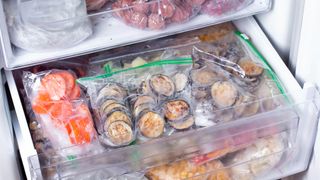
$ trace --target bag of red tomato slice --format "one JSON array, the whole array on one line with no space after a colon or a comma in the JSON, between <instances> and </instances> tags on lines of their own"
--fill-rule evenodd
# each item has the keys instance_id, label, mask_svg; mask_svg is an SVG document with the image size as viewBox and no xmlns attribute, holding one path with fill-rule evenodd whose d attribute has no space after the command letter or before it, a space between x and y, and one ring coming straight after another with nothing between
<instances>
[{"instance_id":1,"label":"bag of red tomato slice","mask_svg":"<svg viewBox=\"0 0 320 180\"><path fill-rule=\"evenodd\" d=\"M53 149L65 149L63 155L72 155L81 153L82 150L86 150L94 144L96 144L97 136L89 109L85 98L81 97L82 93L80 88L76 83L76 76L71 71L59 70L52 70L48 71L45 71L34 74L30 72L24 72L23 82L28 98L31 103L32 109L46 136L49 140ZM73 151L66 151L70 146Z\"/></svg>"}]
</instances>

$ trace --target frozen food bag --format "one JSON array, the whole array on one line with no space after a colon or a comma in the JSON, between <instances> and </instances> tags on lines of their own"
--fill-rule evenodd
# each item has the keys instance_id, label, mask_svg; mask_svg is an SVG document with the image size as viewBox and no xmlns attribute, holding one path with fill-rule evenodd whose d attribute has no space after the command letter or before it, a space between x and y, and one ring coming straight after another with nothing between
<instances>
[{"instance_id":1,"label":"frozen food bag","mask_svg":"<svg viewBox=\"0 0 320 180\"><path fill-rule=\"evenodd\" d=\"M190 74L194 102L197 106L195 112L197 118L196 122L198 126L206 126L213 125L220 122L226 122L238 118L251 116L259 112L267 111L279 105L277 101L270 100L269 102L265 101L261 102L259 100L263 98L269 98L285 92L285 91L279 80L263 58L255 49L249 49L252 45L248 40L240 40L241 36L240 32L235 34L231 33L221 40L213 43L201 43L196 45L193 50L193 54L194 66ZM250 44L248 48L246 43Z\"/></svg>"},{"instance_id":2,"label":"frozen food bag","mask_svg":"<svg viewBox=\"0 0 320 180\"><path fill-rule=\"evenodd\" d=\"M131 26L136 28L143 29L160 30L166 28L169 24L178 23L183 23L188 21L197 14L200 10L200 6L203 2L203 0L194 0L196 1L188 0L154 0L150 1L140 0L118 0L112 4L112 8L115 12L114 15L125 23Z\"/></svg>"},{"instance_id":3,"label":"frozen food bag","mask_svg":"<svg viewBox=\"0 0 320 180\"><path fill-rule=\"evenodd\" d=\"M5 7L7 22L11 42L16 46L25 50L32 51L45 51L71 47L79 43L89 37L92 33L92 29L91 24L87 16L86 7L84 0L48 0L46 1L36 0L34 1L27 1L23 2L11 1L5 1Z\"/></svg>"},{"instance_id":4,"label":"frozen food bag","mask_svg":"<svg viewBox=\"0 0 320 180\"><path fill-rule=\"evenodd\" d=\"M81 95L81 90L75 81L76 78L72 72L63 70L52 70L50 71L45 71L35 74L28 72L24 72L23 78L23 82L25 90L33 111L37 120L41 126L42 133L48 138L53 149L64 149L73 146L80 145L76 148L73 148L72 152L62 151L65 155L71 155L74 153L79 154L83 148L94 146L96 138L96 133L90 112L86 100Z\"/></svg>"},{"instance_id":5,"label":"frozen food bag","mask_svg":"<svg viewBox=\"0 0 320 180\"><path fill-rule=\"evenodd\" d=\"M183 58L170 61L157 61L136 67L122 70L94 77L85 78L81 78L77 81L86 87L91 100L92 107L96 112L97 122L100 134L105 133L110 124L108 118L114 113L120 111L125 112L131 121L125 121L129 126L134 125L133 134L136 132L139 142L143 142L152 139L164 136L170 135L176 131L190 129L194 124L194 118L192 112L192 107L190 103L190 87L188 73L192 66L192 62L191 58ZM126 87L125 90L120 90L120 87ZM113 89L108 88L112 83ZM104 88L110 89L106 92ZM112 112L113 108L117 109Z\"/></svg>"},{"instance_id":6,"label":"frozen food bag","mask_svg":"<svg viewBox=\"0 0 320 180\"><path fill-rule=\"evenodd\" d=\"M221 16L236 12L246 7L252 3L254 1L252 0L204 0L206 1L202 4L201 13L207 14L211 16Z\"/></svg>"}]
</instances>

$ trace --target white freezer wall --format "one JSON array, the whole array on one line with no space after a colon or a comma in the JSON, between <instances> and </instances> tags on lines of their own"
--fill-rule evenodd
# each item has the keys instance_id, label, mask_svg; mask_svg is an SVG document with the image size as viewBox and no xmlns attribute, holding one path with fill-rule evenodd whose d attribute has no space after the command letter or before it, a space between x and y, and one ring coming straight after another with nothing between
<instances>
[{"instance_id":1,"label":"white freezer wall","mask_svg":"<svg viewBox=\"0 0 320 180\"><path fill-rule=\"evenodd\" d=\"M297 44L291 48L292 52L290 57L291 63L295 68L295 76L301 85L306 82L310 82L316 84L319 91L320 89L320 28L320 0L304 0L304 10L301 15L303 17L301 22L296 22L301 25L297 29L297 33L293 44ZM319 129L320 124L318 124L318 131L313 154L308 170L295 176L288 178L291 180L314 180L319 179L320 175L320 136Z\"/></svg>"},{"instance_id":2,"label":"white freezer wall","mask_svg":"<svg viewBox=\"0 0 320 180\"><path fill-rule=\"evenodd\" d=\"M289 55L291 43L291 37L293 26L294 21L293 21L296 11L297 5L299 0L274 0L272 10L269 12L257 15L256 18L258 22L279 54L286 63L289 59Z\"/></svg>"}]
</instances>

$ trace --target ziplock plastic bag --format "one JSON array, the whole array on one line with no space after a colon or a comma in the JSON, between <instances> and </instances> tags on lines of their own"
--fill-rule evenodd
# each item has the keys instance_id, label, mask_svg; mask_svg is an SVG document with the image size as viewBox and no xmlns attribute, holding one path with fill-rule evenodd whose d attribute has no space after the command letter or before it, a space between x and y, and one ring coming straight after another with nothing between
<instances>
[{"instance_id":1,"label":"ziplock plastic bag","mask_svg":"<svg viewBox=\"0 0 320 180\"><path fill-rule=\"evenodd\" d=\"M25 89L33 111L37 120L40 124L43 132L48 139L49 139L53 149L64 149L75 145L79 145L70 152L66 151L61 151L66 155L78 154L83 149L91 146L95 146L96 134L90 112L85 99L81 98L81 91L79 86L75 82L75 77L71 71L52 70L50 71L46 71L35 74L28 72L24 72L23 81Z\"/></svg>"},{"instance_id":2,"label":"ziplock plastic bag","mask_svg":"<svg viewBox=\"0 0 320 180\"><path fill-rule=\"evenodd\" d=\"M77 81L86 87L90 97L92 108L97 112L113 110L112 102L122 100L122 104L114 108L120 108L122 112L129 114L131 120L128 124L133 124L135 128L131 129L130 133L137 134L138 140L142 142L151 139L169 135L178 130L185 130L192 127L194 123L194 119L192 115L192 107L190 103L190 87L188 78L188 74L191 68L192 62L190 58L188 59L179 59L168 61L157 61L140 66L119 71L95 77L82 78ZM103 120L110 118L109 113L104 113L96 113L98 130L100 129L99 133L104 136L106 127L110 126L110 122ZM110 90L102 96L104 91L102 87L107 87L110 84L116 84L117 93ZM126 96L119 95L120 87L125 87L126 92ZM111 99L110 94L118 98ZM165 123L167 119L168 124ZM106 116L101 115L106 114Z\"/></svg>"},{"instance_id":3,"label":"ziplock plastic bag","mask_svg":"<svg viewBox=\"0 0 320 180\"><path fill-rule=\"evenodd\" d=\"M160 1L153 0L149 2L144 0L119 0L113 3L112 8L115 11L114 15L118 18L122 19L125 23L131 26L141 29L147 29L156 30L163 29L170 24L175 23L183 23L188 21L197 14L200 10L200 6L203 2L203 0L158 0Z\"/></svg>"},{"instance_id":4,"label":"ziplock plastic bag","mask_svg":"<svg viewBox=\"0 0 320 180\"><path fill-rule=\"evenodd\" d=\"M234 13L239 10L249 5L254 1L252 0L207 0L203 3L202 7L201 12L212 16L218 16Z\"/></svg>"},{"instance_id":5,"label":"ziplock plastic bag","mask_svg":"<svg viewBox=\"0 0 320 180\"><path fill-rule=\"evenodd\" d=\"M219 42L213 43L202 43L195 46L193 51L194 65L193 69L190 74L192 85L192 90L194 102L197 106L195 112L197 118L196 123L200 126L205 126L212 125L219 122L224 122L232 120L236 118L251 116L261 111L269 110L271 108L278 105L277 102L272 102L260 104L259 99L273 96L284 92L284 91L279 81L273 72L261 58L254 55L245 49L246 45L243 45L235 34L231 34Z\"/></svg>"},{"instance_id":6,"label":"ziplock plastic bag","mask_svg":"<svg viewBox=\"0 0 320 180\"><path fill-rule=\"evenodd\" d=\"M11 42L16 46L26 50L33 51L39 50L44 51L53 50L70 47L79 43L88 37L92 34L92 29L91 24L87 16L85 4L84 0L48 0L44 1L38 0L22 2L15 5L16 1L7 1L5 10L6 10L7 23L10 35Z\"/></svg>"}]
</instances>

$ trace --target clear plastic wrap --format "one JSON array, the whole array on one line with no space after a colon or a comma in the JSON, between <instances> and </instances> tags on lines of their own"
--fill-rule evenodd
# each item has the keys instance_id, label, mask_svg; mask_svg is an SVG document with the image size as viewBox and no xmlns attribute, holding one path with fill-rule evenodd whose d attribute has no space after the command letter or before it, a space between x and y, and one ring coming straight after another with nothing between
<instances>
[{"instance_id":1,"label":"clear plastic wrap","mask_svg":"<svg viewBox=\"0 0 320 180\"><path fill-rule=\"evenodd\" d=\"M134 27L141 29L145 29L158 30L163 29L170 24L175 23L183 23L189 20L196 15L197 15L200 10L200 5L204 2L201 0L194 1L190 0L162 0L158 1L154 0L149 2L144 0L119 0L113 3L112 8L115 12L115 16L123 21L127 24Z\"/></svg>"},{"instance_id":2,"label":"clear plastic wrap","mask_svg":"<svg viewBox=\"0 0 320 180\"><path fill-rule=\"evenodd\" d=\"M267 64L261 58L256 56L246 49L247 46L243 45L240 39L233 34L230 34L222 40L214 43L204 43L198 44L193 48L194 67L190 74L192 86L194 102L197 106L195 112L197 119L196 124L200 126L206 126L221 122L226 122L237 118L251 116L261 111L265 111L277 105L277 102L271 102L263 104L253 103L259 99L270 97L283 93L284 91L279 81ZM232 106L235 106L232 113L230 110L219 111ZM236 106L247 104L247 106Z\"/></svg>"},{"instance_id":3,"label":"clear plastic wrap","mask_svg":"<svg viewBox=\"0 0 320 180\"><path fill-rule=\"evenodd\" d=\"M213 179L226 180L246 180L253 179L275 167L276 165L280 163L280 159L287 143L283 140L286 139L286 133L271 136L258 139L253 143L247 147L232 151L220 150L220 154L216 151L194 157L190 159L186 159L156 167L147 170L145 176L150 180L162 180L173 179L177 180L188 179L205 179L209 180Z\"/></svg>"},{"instance_id":4,"label":"clear plastic wrap","mask_svg":"<svg viewBox=\"0 0 320 180\"><path fill-rule=\"evenodd\" d=\"M28 72L24 72L23 81L27 96L31 104L35 117L41 126L41 130L44 136L50 141L50 145L54 149L58 149L70 147L76 145L82 145L77 148L75 148L70 152L63 152L64 157L65 156L73 155L74 153L78 153L91 146L96 146L96 133L89 109L86 100L81 97L81 90L75 81L75 77L72 72L59 70L53 70L49 71L45 71L35 74Z\"/></svg>"},{"instance_id":5,"label":"clear plastic wrap","mask_svg":"<svg viewBox=\"0 0 320 180\"><path fill-rule=\"evenodd\" d=\"M203 4L201 9L201 13L207 14L211 16L220 16L232 13L237 11L247 6L253 2L253 0L206 0Z\"/></svg>"},{"instance_id":6,"label":"clear plastic wrap","mask_svg":"<svg viewBox=\"0 0 320 180\"><path fill-rule=\"evenodd\" d=\"M6 1L5 3L6 7L7 23L10 35L10 39L13 44L18 47L30 51L45 51L61 49L73 46L88 38L92 33L91 23L87 16L85 4L84 0L51 0L47 1L36 0L26 2Z\"/></svg>"},{"instance_id":7,"label":"clear plastic wrap","mask_svg":"<svg viewBox=\"0 0 320 180\"><path fill-rule=\"evenodd\" d=\"M183 58L181 59L162 61L157 61L133 68L118 71L96 77L84 78L77 80L87 88L88 95L90 96L92 108L96 110L97 124L100 134L104 132L103 127L109 126L107 121L102 120L110 118L109 111L113 109L112 104L119 105L114 108L119 108L128 115L126 119L132 119L129 124L136 126L132 131L133 135L136 128L138 142L142 142L158 137L170 135L176 131L185 130L191 128L194 124L194 118L192 112L190 86L188 76L192 63L190 58ZM117 97L123 104L115 104L116 98L110 99L113 94L119 94L109 90L105 92L103 87L107 87L109 84L117 84L117 87L125 87L126 96ZM106 113L106 116L101 115ZM129 143L120 145L126 145Z\"/></svg>"}]
</instances>

